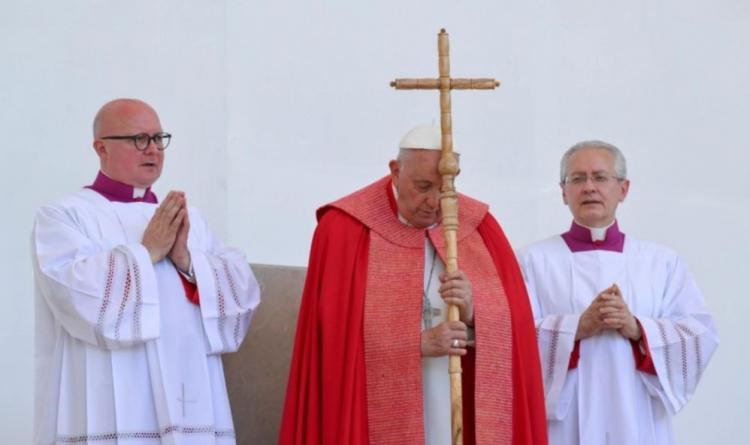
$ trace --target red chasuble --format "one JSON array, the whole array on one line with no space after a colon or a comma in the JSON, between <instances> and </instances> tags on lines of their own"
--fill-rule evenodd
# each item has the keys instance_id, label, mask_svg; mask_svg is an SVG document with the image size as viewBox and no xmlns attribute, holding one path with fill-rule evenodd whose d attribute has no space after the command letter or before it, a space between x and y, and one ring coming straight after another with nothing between
<instances>
[{"instance_id":1,"label":"red chasuble","mask_svg":"<svg viewBox=\"0 0 750 445\"><path fill-rule=\"evenodd\" d=\"M420 345L425 235L429 237L444 261L442 226L427 230L411 228L398 221L388 176L319 210L302 300L280 434L280 444L424 444L422 381ZM474 290L476 348L463 358L464 444L547 444L541 373L533 319L519 266L505 237L486 205L459 194L459 268L467 274Z\"/></svg>"}]
</instances>

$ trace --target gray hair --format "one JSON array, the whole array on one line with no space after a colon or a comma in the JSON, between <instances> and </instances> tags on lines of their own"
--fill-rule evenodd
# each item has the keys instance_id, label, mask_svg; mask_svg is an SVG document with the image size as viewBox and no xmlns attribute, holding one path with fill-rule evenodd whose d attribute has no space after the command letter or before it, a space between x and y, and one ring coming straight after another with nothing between
<instances>
[{"instance_id":1,"label":"gray hair","mask_svg":"<svg viewBox=\"0 0 750 445\"><path fill-rule=\"evenodd\" d=\"M607 151L613 155L615 172L618 179L623 180L627 179L627 167L625 158L621 151L615 146L606 142L598 140L590 140L577 143L567 150L563 156L560 163L560 183L563 184L567 175L568 161L573 154L581 150L588 149L602 149Z\"/></svg>"}]
</instances>

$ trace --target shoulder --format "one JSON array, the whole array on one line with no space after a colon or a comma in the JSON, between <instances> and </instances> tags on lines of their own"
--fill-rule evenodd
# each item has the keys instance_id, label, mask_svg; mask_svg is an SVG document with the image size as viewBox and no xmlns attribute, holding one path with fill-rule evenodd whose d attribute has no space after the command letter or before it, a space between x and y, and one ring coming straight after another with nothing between
<instances>
[{"instance_id":1,"label":"shoulder","mask_svg":"<svg viewBox=\"0 0 750 445\"><path fill-rule=\"evenodd\" d=\"M667 246L650 241L640 240L627 234L625 241L624 250L632 256L644 258L651 258L672 263L679 261L679 254L673 249Z\"/></svg>"},{"instance_id":2,"label":"shoulder","mask_svg":"<svg viewBox=\"0 0 750 445\"><path fill-rule=\"evenodd\" d=\"M72 218L78 215L92 212L103 203L108 202L100 195L92 190L84 188L76 192L42 206L37 209L35 219L38 221L46 219L64 216L68 216Z\"/></svg>"},{"instance_id":3,"label":"shoulder","mask_svg":"<svg viewBox=\"0 0 750 445\"><path fill-rule=\"evenodd\" d=\"M490 221L495 222L496 228L494 229L499 229L499 225L489 211L489 206L485 203L463 194L459 193L458 196L459 200L458 207L460 225L459 226L459 231L463 233L462 226L464 226L472 231L477 229L480 225L486 221Z\"/></svg>"},{"instance_id":4,"label":"shoulder","mask_svg":"<svg viewBox=\"0 0 750 445\"><path fill-rule=\"evenodd\" d=\"M569 251L562 238L560 235L555 235L532 243L521 248L519 252L519 258L528 260L545 257L564 254Z\"/></svg>"},{"instance_id":5,"label":"shoulder","mask_svg":"<svg viewBox=\"0 0 750 445\"><path fill-rule=\"evenodd\" d=\"M321 234L325 233L334 236L337 234L343 235L353 230L362 230L365 226L359 220L342 209L332 206L326 206L318 210L318 224L316 228L316 234Z\"/></svg>"}]
</instances>

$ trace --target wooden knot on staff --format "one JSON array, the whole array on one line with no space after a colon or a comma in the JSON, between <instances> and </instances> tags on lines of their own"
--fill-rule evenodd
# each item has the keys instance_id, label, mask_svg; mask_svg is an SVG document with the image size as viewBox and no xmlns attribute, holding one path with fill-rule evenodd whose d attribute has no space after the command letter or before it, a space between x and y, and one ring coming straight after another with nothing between
<instances>
[{"instance_id":1,"label":"wooden knot on staff","mask_svg":"<svg viewBox=\"0 0 750 445\"><path fill-rule=\"evenodd\" d=\"M440 201L443 231L446 244L446 271L450 273L458 270L457 240L458 226L458 201L454 183L454 179L458 172L458 161L453 151L451 97L451 90L467 90L471 89L482 90L495 89L501 83L492 78L450 78L449 42L448 33L442 28L438 36L439 78L408 78L396 79L389 84L396 89L421 90L440 90L441 136L441 157L439 165L439 172L442 177ZM460 356L450 355L449 360L449 370L451 386L451 419L452 445L463 445L461 366ZM457 322L460 318L459 308L451 304L448 308L447 320Z\"/></svg>"}]
</instances>

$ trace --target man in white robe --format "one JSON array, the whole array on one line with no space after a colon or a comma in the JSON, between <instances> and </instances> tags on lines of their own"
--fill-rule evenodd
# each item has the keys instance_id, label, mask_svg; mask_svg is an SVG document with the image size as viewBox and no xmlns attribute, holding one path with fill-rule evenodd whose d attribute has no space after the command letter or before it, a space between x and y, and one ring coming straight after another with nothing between
<instances>
[{"instance_id":1,"label":"man in white robe","mask_svg":"<svg viewBox=\"0 0 750 445\"><path fill-rule=\"evenodd\" d=\"M36 350L35 444L235 444L234 431L220 354L237 350L248 328L252 314L259 301L259 288L243 254L217 241L198 211L188 206L183 192L171 191L160 205L149 187L159 178L171 135L163 132L157 113L146 103L131 99L119 99L105 104L95 118L93 147L100 159L100 172L94 184L38 210L32 237L32 252L35 274Z\"/></svg>"},{"instance_id":2,"label":"man in white robe","mask_svg":"<svg viewBox=\"0 0 750 445\"><path fill-rule=\"evenodd\" d=\"M614 219L618 204L624 200L629 188L625 160L619 149L602 141L586 141L575 145L564 154L561 163L561 184L563 200L571 210L574 220L568 232L533 244L522 251L520 261L532 304L540 349L550 444L617 445L649 445L674 443L670 420L690 399L718 343L718 335L711 315L697 286L682 260L671 249L623 235Z\"/></svg>"}]
</instances>

